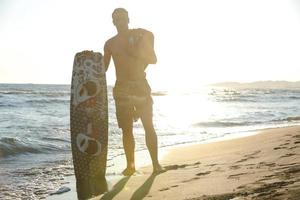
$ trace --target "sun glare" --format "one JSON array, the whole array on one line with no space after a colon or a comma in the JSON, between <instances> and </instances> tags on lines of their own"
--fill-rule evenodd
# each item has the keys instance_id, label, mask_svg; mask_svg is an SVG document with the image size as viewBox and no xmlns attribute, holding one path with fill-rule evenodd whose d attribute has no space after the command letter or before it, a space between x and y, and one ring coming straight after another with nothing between
<instances>
[{"instance_id":1,"label":"sun glare","mask_svg":"<svg viewBox=\"0 0 300 200\"><path fill-rule=\"evenodd\" d=\"M208 121L213 118L214 118L217 113L222 113L223 109L224 109L221 104L217 104L209 98L208 94L209 90L208 88L201 88L198 93L192 92L194 93L186 93L175 91L171 92L166 96L162 98L157 97L154 106L156 109L160 109L158 113L163 113L167 116L158 116L159 120L164 120L164 122L160 122L160 124L166 123L170 126L176 126L175 127L183 130L189 128L190 125L198 123L200 121Z\"/></svg>"}]
</instances>

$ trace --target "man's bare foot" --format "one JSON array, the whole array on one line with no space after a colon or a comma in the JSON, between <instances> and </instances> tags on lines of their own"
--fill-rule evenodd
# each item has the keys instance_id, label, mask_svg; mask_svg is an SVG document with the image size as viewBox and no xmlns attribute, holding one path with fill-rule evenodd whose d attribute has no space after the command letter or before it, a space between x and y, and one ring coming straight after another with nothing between
<instances>
[{"instance_id":1,"label":"man's bare foot","mask_svg":"<svg viewBox=\"0 0 300 200\"><path fill-rule=\"evenodd\" d=\"M166 172L167 170L160 165L158 164L157 166L153 167L153 174L158 174Z\"/></svg>"},{"instance_id":2,"label":"man's bare foot","mask_svg":"<svg viewBox=\"0 0 300 200\"><path fill-rule=\"evenodd\" d=\"M128 167L121 173L125 176L129 176L133 175L136 171L134 167L132 168L128 168Z\"/></svg>"}]
</instances>

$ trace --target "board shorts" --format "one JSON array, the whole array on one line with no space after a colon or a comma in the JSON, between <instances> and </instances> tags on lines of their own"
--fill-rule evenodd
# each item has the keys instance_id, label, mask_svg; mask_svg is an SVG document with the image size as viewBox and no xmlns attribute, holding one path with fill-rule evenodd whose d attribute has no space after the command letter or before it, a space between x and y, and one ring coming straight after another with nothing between
<instances>
[{"instance_id":1,"label":"board shorts","mask_svg":"<svg viewBox=\"0 0 300 200\"><path fill-rule=\"evenodd\" d=\"M116 115L119 128L128 128L132 126L133 121L137 121L140 117L152 117L152 112L153 100L151 96L151 89L146 79L136 81L117 81L113 90L113 96L115 100L116 110Z\"/></svg>"}]
</instances>

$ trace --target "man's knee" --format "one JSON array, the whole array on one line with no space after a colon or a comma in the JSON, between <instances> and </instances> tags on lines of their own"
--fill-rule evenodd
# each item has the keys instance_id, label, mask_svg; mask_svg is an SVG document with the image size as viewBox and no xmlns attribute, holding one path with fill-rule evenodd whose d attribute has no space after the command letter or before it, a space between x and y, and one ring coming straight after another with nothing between
<instances>
[{"instance_id":1,"label":"man's knee","mask_svg":"<svg viewBox=\"0 0 300 200\"><path fill-rule=\"evenodd\" d=\"M124 137L132 136L133 134L133 132L132 127L123 127L122 129L122 133Z\"/></svg>"},{"instance_id":2,"label":"man's knee","mask_svg":"<svg viewBox=\"0 0 300 200\"><path fill-rule=\"evenodd\" d=\"M144 124L144 127L146 136L151 136L156 134L153 124L154 123L147 123L149 124Z\"/></svg>"},{"instance_id":3,"label":"man's knee","mask_svg":"<svg viewBox=\"0 0 300 200\"><path fill-rule=\"evenodd\" d=\"M146 132L149 131L154 131L154 127L153 123L152 118L151 116L144 116L140 119L142 120L143 126Z\"/></svg>"}]
</instances>

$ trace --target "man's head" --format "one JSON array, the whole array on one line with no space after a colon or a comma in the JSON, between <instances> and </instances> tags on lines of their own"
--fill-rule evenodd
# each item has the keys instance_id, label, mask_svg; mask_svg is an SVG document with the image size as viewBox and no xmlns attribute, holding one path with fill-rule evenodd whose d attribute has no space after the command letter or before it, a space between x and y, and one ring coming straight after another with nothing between
<instances>
[{"instance_id":1,"label":"man's head","mask_svg":"<svg viewBox=\"0 0 300 200\"><path fill-rule=\"evenodd\" d=\"M118 30L119 31L123 31L128 29L129 19L127 10L123 8L117 8L113 11L112 15L113 23L116 27Z\"/></svg>"}]
</instances>

